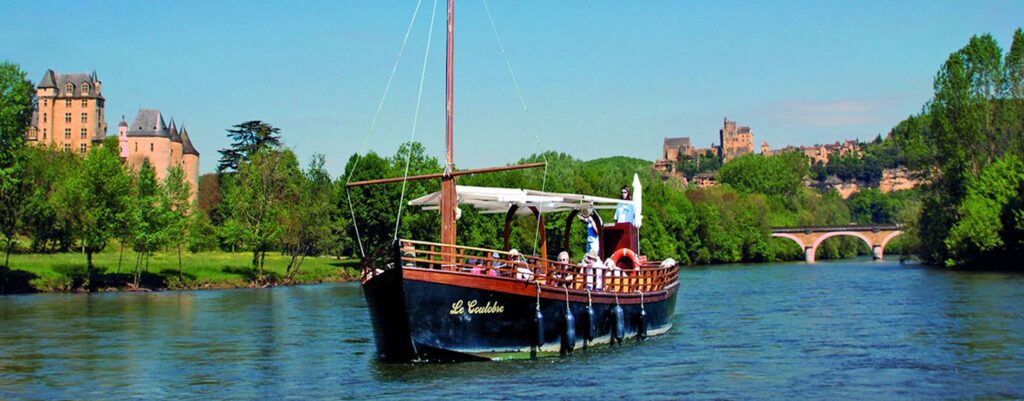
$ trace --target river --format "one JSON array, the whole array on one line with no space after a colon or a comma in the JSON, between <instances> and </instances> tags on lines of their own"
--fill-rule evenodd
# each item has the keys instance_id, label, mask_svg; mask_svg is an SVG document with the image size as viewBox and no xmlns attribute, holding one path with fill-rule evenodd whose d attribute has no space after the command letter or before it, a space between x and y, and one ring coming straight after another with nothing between
<instances>
[{"instance_id":1,"label":"river","mask_svg":"<svg viewBox=\"0 0 1024 401\"><path fill-rule=\"evenodd\" d=\"M357 283L264 289L145 293L28 295L0 296L0 399L372 399L376 400L465 399L900 399L1024 399L1024 275L954 272L859 259L814 264L790 263L689 268L681 272L681 290L673 328L663 337L614 349L595 349L568 357L527 361L433 365L389 365L376 362L365 303Z\"/></svg>"}]
</instances>

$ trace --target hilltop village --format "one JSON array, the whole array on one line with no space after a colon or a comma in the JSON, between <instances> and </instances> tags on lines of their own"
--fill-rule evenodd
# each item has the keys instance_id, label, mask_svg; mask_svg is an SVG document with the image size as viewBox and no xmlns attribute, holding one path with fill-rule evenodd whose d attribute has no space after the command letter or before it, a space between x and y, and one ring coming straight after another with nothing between
<instances>
[{"instance_id":1,"label":"hilltop village","mask_svg":"<svg viewBox=\"0 0 1024 401\"><path fill-rule=\"evenodd\" d=\"M796 152L806 157L811 170L811 176L805 182L807 186L824 190L834 189L845 199L865 188L878 188L882 193L914 188L919 183L899 161L889 160L866 167L865 157L871 144L854 140L803 146L790 145L772 150L766 140L761 143L760 156L769 157L788 152ZM753 132L749 126L737 126L737 122L724 118L722 127L719 131L719 142L706 148L694 147L690 137L664 137L661 158L655 161L652 168L661 174L663 180L677 180L683 184L703 188L717 185L716 172L723 165L741 156L755 154ZM881 143L881 136L873 144Z\"/></svg>"}]
</instances>

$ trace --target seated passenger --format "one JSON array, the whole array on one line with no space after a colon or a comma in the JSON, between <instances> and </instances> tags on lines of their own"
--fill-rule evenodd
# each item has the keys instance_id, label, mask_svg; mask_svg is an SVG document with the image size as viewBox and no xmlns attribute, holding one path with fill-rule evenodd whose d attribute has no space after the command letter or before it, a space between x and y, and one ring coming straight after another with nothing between
<instances>
[{"instance_id":1,"label":"seated passenger","mask_svg":"<svg viewBox=\"0 0 1024 401\"><path fill-rule=\"evenodd\" d=\"M583 267L586 278L586 289L603 290L603 281L605 267L601 262L596 253L588 253L585 257L581 264Z\"/></svg>"},{"instance_id":2,"label":"seated passenger","mask_svg":"<svg viewBox=\"0 0 1024 401\"><path fill-rule=\"evenodd\" d=\"M506 266L500 259L500 255L496 252L492 252L490 256L491 260L491 265L488 270L487 275L492 276L499 276L499 270Z\"/></svg>"},{"instance_id":3,"label":"seated passenger","mask_svg":"<svg viewBox=\"0 0 1024 401\"><path fill-rule=\"evenodd\" d=\"M407 243L402 246L401 256L404 261L403 266L406 267L416 267L416 262L408 259L415 259L416 255L414 246L410 243Z\"/></svg>"},{"instance_id":4,"label":"seated passenger","mask_svg":"<svg viewBox=\"0 0 1024 401\"><path fill-rule=\"evenodd\" d=\"M515 276L517 279L530 281L534 277L533 273L528 264L517 249L512 249L509 253L511 267L516 271Z\"/></svg>"},{"instance_id":5,"label":"seated passenger","mask_svg":"<svg viewBox=\"0 0 1024 401\"><path fill-rule=\"evenodd\" d=\"M557 258L558 264L552 266L552 277L555 285L562 285L566 284L572 280L572 276L570 273L571 265L569 265L569 254L565 250L559 253Z\"/></svg>"},{"instance_id":6,"label":"seated passenger","mask_svg":"<svg viewBox=\"0 0 1024 401\"><path fill-rule=\"evenodd\" d=\"M611 281L610 291L621 291L621 287L624 281L620 278L623 276L623 269L617 265L613 259L609 258L604 261L605 266L608 271L607 275Z\"/></svg>"},{"instance_id":7,"label":"seated passenger","mask_svg":"<svg viewBox=\"0 0 1024 401\"><path fill-rule=\"evenodd\" d=\"M471 266L470 273L479 275L483 274L483 261L475 259L470 259L467 263Z\"/></svg>"}]
</instances>

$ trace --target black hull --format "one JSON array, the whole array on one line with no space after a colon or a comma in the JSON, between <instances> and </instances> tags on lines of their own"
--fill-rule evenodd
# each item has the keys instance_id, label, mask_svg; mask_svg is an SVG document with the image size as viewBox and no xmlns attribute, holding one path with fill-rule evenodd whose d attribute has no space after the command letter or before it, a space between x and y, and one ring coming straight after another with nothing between
<instances>
[{"instance_id":1,"label":"black hull","mask_svg":"<svg viewBox=\"0 0 1024 401\"><path fill-rule=\"evenodd\" d=\"M543 345L536 347L538 335L535 319L538 302L535 287L506 278L469 278L478 282L492 279L498 286L463 285L403 277L403 268L394 268L364 283L364 290L373 324L378 357L384 361L401 362L420 360L435 361L485 360L519 358L569 352L589 346L610 343L616 321L614 315L615 301L607 295L594 295L589 302L577 290L569 302L549 287L539 301L543 322ZM671 327L678 289L674 286L640 303L634 294L619 294L632 297L632 303L619 303L623 313L621 337L628 341L638 337L643 323L648 336L660 335ZM571 350L563 345L567 304L574 317L575 345ZM588 303L594 311L593 340L585 342L588 332ZM430 273L448 276L449 282L468 277L459 273ZM534 291L529 296L524 289ZM645 314L641 323L641 310Z\"/></svg>"}]
</instances>

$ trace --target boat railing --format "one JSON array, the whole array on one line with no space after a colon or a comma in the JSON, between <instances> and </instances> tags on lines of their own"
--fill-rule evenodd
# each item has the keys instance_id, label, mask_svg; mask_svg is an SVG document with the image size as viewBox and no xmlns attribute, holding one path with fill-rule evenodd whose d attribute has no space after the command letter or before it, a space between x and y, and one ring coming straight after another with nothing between
<instances>
[{"instance_id":1,"label":"boat railing","mask_svg":"<svg viewBox=\"0 0 1024 401\"><path fill-rule=\"evenodd\" d=\"M512 278L549 287L621 293L650 292L662 290L678 281L678 266L674 264L663 266L659 263L648 263L642 266L628 267L563 263L532 255L524 255L516 252L410 240L400 240L400 263L405 267L442 270L496 277Z\"/></svg>"}]
</instances>

